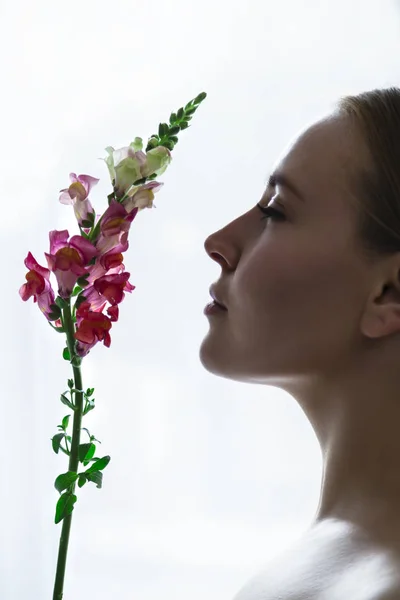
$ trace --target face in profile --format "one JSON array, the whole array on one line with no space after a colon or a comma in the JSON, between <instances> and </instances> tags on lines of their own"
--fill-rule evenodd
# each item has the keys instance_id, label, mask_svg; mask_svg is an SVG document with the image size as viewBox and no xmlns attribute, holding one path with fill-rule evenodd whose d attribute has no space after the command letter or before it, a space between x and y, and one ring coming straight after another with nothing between
<instances>
[{"instance_id":1,"label":"face in profile","mask_svg":"<svg viewBox=\"0 0 400 600\"><path fill-rule=\"evenodd\" d=\"M333 373L356 356L361 343L360 318L369 289L368 267L360 252L355 232L355 217L349 181L349 168L362 153L361 144L345 117L334 114L314 124L299 135L273 171L277 174L275 185L268 186L262 198L249 199L250 210L205 239L205 249L209 256L221 265L221 275L215 286L217 297L228 308L226 312L207 316L210 327L200 347L200 362L210 373L242 382L276 385L293 394L302 383ZM258 201L263 206L273 208L277 213L266 219L257 205Z\"/></svg>"}]
</instances>

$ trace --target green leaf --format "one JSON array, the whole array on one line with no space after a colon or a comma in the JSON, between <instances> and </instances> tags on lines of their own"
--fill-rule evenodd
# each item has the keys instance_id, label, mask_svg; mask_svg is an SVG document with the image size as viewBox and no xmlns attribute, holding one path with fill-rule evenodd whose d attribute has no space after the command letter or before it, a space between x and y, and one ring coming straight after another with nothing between
<instances>
[{"instance_id":1,"label":"green leaf","mask_svg":"<svg viewBox=\"0 0 400 600\"><path fill-rule=\"evenodd\" d=\"M87 286L88 285L88 281L87 281L90 276L90 274L88 273L84 275L83 275L77 279L77 284L83 288Z\"/></svg>"},{"instance_id":2,"label":"green leaf","mask_svg":"<svg viewBox=\"0 0 400 600\"><path fill-rule=\"evenodd\" d=\"M67 493L62 494L57 503L55 518L55 524L57 524L67 516L72 513L73 509L74 509L74 505L77 499L77 496L73 494L67 492Z\"/></svg>"},{"instance_id":3,"label":"green leaf","mask_svg":"<svg viewBox=\"0 0 400 600\"><path fill-rule=\"evenodd\" d=\"M72 293L71 292L71 297L77 296L82 290L83 288L78 285L76 285Z\"/></svg>"},{"instance_id":4,"label":"green leaf","mask_svg":"<svg viewBox=\"0 0 400 600\"><path fill-rule=\"evenodd\" d=\"M87 388L86 395L87 397L91 396L94 392L94 389L96 388Z\"/></svg>"},{"instance_id":5,"label":"green leaf","mask_svg":"<svg viewBox=\"0 0 400 600\"><path fill-rule=\"evenodd\" d=\"M188 115L192 115L197 109L198 108L194 106L189 108L184 112L186 112L186 116Z\"/></svg>"},{"instance_id":6,"label":"green leaf","mask_svg":"<svg viewBox=\"0 0 400 600\"><path fill-rule=\"evenodd\" d=\"M68 386L71 390L72 387L73 389L74 383L73 379L68 379Z\"/></svg>"},{"instance_id":7,"label":"green leaf","mask_svg":"<svg viewBox=\"0 0 400 600\"><path fill-rule=\"evenodd\" d=\"M143 184L144 183L145 183L147 178L145 177L142 178L137 180L132 184L136 186Z\"/></svg>"},{"instance_id":8,"label":"green leaf","mask_svg":"<svg viewBox=\"0 0 400 600\"><path fill-rule=\"evenodd\" d=\"M54 486L60 493L65 489L69 488L76 480L78 478L78 474L76 472L72 471L68 471L67 473L61 474L56 478Z\"/></svg>"},{"instance_id":9,"label":"green leaf","mask_svg":"<svg viewBox=\"0 0 400 600\"><path fill-rule=\"evenodd\" d=\"M169 131L169 127L167 123L160 123L158 133L161 138L165 136L168 132Z\"/></svg>"},{"instance_id":10,"label":"green leaf","mask_svg":"<svg viewBox=\"0 0 400 600\"><path fill-rule=\"evenodd\" d=\"M65 431L68 427L69 421L71 415L67 415L63 418L62 422L62 426Z\"/></svg>"},{"instance_id":11,"label":"green leaf","mask_svg":"<svg viewBox=\"0 0 400 600\"><path fill-rule=\"evenodd\" d=\"M174 126L169 129L168 137L171 138L171 136L173 136L179 133L180 129L180 127L178 126Z\"/></svg>"},{"instance_id":12,"label":"green leaf","mask_svg":"<svg viewBox=\"0 0 400 600\"><path fill-rule=\"evenodd\" d=\"M80 444L78 447L78 451L79 461L83 463L89 463L89 460L93 458L96 448L95 444L91 443L83 443L85 444Z\"/></svg>"},{"instance_id":13,"label":"green leaf","mask_svg":"<svg viewBox=\"0 0 400 600\"><path fill-rule=\"evenodd\" d=\"M66 346L63 350L63 358L66 360L70 361L70 353L68 348Z\"/></svg>"},{"instance_id":14,"label":"green leaf","mask_svg":"<svg viewBox=\"0 0 400 600\"><path fill-rule=\"evenodd\" d=\"M187 122L183 122L180 127L181 127L181 130L183 130L189 127L188 123Z\"/></svg>"},{"instance_id":15,"label":"green leaf","mask_svg":"<svg viewBox=\"0 0 400 600\"><path fill-rule=\"evenodd\" d=\"M171 136L169 139L174 142L175 146L177 144L179 140L177 136Z\"/></svg>"},{"instance_id":16,"label":"green leaf","mask_svg":"<svg viewBox=\"0 0 400 600\"><path fill-rule=\"evenodd\" d=\"M185 112L183 108L180 108L177 113L177 119L180 120L181 120L184 115L184 111ZM185 108L186 110L186 107Z\"/></svg>"},{"instance_id":17,"label":"green leaf","mask_svg":"<svg viewBox=\"0 0 400 600\"><path fill-rule=\"evenodd\" d=\"M152 149L160 145L159 140L155 138L151 138L148 142L146 149L146 153L147 152L151 149Z\"/></svg>"},{"instance_id":18,"label":"green leaf","mask_svg":"<svg viewBox=\"0 0 400 600\"><path fill-rule=\"evenodd\" d=\"M62 403L66 405L70 408L75 411L75 407L68 399L64 394L61 394L60 399Z\"/></svg>"},{"instance_id":19,"label":"green leaf","mask_svg":"<svg viewBox=\"0 0 400 600\"><path fill-rule=\"evenodd\" d=\"M55 301L56 305L61 309L67 308L68 304L65 299L64 299L59 296L58 295Z\"/></svg>"},{"instance_id":20,"label":"green leaf","mask_svg":"<svg viewBox=\"0 0 400 600\"><path fill-rule=\"evenodd\" d=\"M111 457L109 456L104 456L91 465L91 467L85 471L85 473L89 473L103 470L108 464L110 461Z\"/></svg>"},{"instance_id":21,"label":"green leaf","mask_svg":"<svg viewBox=\"0 0 400 600\"><path fill-rule=\"evenodd\" d=\"M52 439L52 446L55 453L58 454L60 447L62 441L65 436L65 433L61 433L54 435Z\"/></svg>"},{"instance_id":22,"label":"green leaf","mask_svg":"<svg viewBox=\"0 0 400 600\"><path fill-rule=\"evenodd\" d=\"M78 487L81 488L84 486L87 481L86 475L84 474L80 474L78 480Z\"/></svg>"},{"instance_id":23,"label":"green leaf","mask_svg":"<svg viewBox=\"0 0 400 600\"><path fill-rule=\"evenodd\" d=\"M85 296L82 294L80 294L77 298L77 299L74 306L76 310L77 309L78 309L81 304L86 300Z\"/></svg>"},{"instance_id":24,"label":"green leaf","mask_svg":"<svg viewBox=\"0 0 400 600\"><path fill-rule=\"evenodd\" d=\"M206 92L202 92L195 98L194 103L195 104L199 104L207 97L207 93Z\"/></svg>"},{"instance_id":25,"label":"green leaf","mask_svg":"<svg viewBox=\"0 0 400 600\"><path fill-rule=\"evenodd\" d=\"M177 114L175 113L171 113L170 118L170 122L171 124L175 122L176 122L177 118Z\"/></svg>"},{"instance_id":26,"label":"green leaf","mask_svg":"<svg viewBox=\"0 0 400 600\"><path fill-rule=\"evenodd\" d=\"M95 472L91 473L88 473L86 476L88 481L91 481L95 483L97 488L102 488L103 473L101 472Z\"/></svg>"},{"instance_id":27,"label":"green leaf","mask_svg":"<svg viewBox=\"0 0 400 600\"><path fill-rule=\"evenodd\" d=\"M92 222L86 219L84 220L82 220L81 225L84 228L91 228L92 224Z\"/></svg>"},{"instance_id":28,"label":"green leaf","mask_svg":"<svg viewBox=\"0 0 400 600\"><path fill-rule=\"evenodd\" d=\"M84 416L89 412L95 408L94 401L96 399L92 398L87 401L87 404L83 412L83 416Z\"/></svg>"},{"instance_id":29,"label":"green leaf","mask_svg":"<svg viewBox=\"0 0 400 600\"><path fill-rule=\"evenodd\" d=\"M58 305L53 303L54 304L50 304L49 307L51 309L52 313L57 314L60 316L61 316L61 310L59 306Z\"/></svg>"},{"instance_id":30,"label":"green leaf","mask_svg":"<svg viewBox=\"0 0 400 600\"><path fill-rule=\"evenodd\" d=\"M48 319L48 321L55 321L59 319L61 317L57 314L53 313L49 313L47 317Z\"/></svg>"}]
</instances>

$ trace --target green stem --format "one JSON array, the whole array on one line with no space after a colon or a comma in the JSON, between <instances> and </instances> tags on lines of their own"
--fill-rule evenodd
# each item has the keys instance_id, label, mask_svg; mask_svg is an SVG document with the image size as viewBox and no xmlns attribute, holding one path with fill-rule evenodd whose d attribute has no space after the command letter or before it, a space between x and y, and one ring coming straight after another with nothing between
<instances>
[{"instance_id":1,"label":"green stem","mask_svg":"<svg viewBox=\"0 0 400 600\"><path fill-rule=\"evenodd\" d=\"M63 518L62 529L60 539L55 581L53 596L53 600L62 600L63 594L64 581L72 514L72 513ZM80 435L82 419L83 405L83 392L75 392L75 407L73 423L73 428L68 471L78 472ZM72 361L76 356L75 350L74 325L71 313L70 299L67 301L68 305L63 311L63 324L65 329L69 351ZM80 366L72 365L74 378L74 387L79 390L83 390L81 371ZM75 482L68 490L73 495L75 488Z\"/></svg>"},{"instance_id":2,"label":"green stem","mask_svg":"<svg viewBox=\"0 0 400 600\"><path fill-rule=\"evenodd\" d=\"M88 240L94 244L96 243L98 235L100 231L100 227L102 219L104 215L102 215L99 219L97 223L93 228L89 234Z\"/></svg>"}]
</instances>

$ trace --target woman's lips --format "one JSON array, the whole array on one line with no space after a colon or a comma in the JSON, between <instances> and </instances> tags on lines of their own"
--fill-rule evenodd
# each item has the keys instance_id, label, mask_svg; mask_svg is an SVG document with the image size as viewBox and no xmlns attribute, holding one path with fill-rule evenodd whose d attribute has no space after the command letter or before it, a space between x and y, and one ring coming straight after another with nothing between
<instances>
[{"instance_id":1,"label":"woman's lips","mask_svg":"<svg viewBox=\"0 0 400 600\"><path fill-rule=\"evenodd\" d=\"M216 304L221 308L225 310L227 310L227 308L219 300L216 293L215 292L214 285L212 285L209 290L210 295Z\"/></svg>"}]
</instances>

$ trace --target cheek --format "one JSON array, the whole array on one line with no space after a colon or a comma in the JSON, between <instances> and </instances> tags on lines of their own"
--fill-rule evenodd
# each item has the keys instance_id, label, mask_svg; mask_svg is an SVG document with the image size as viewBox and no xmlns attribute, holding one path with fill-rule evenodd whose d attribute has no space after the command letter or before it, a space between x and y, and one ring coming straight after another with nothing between
<instances>
[{"instance_id":1,"label":"cheek","mask_svg":"<svg viewBox=\"0 0 400 600\"><path fill-rule=\"evenodd\" d=\"M317 252L313 249L292 252L287 248L283 251L278 253L270 251L249 258L247 264L243 264L243 269L237 272L233 282L233 289L235 301L232 325L236 341L245 342L247 349L260 350L273 347L278 353L280 348L284 350L286 358L299 353L299 349L319 353L329 346L331 350L338 349L343 342L343 337L349 334L349 326L354 320L354 302L349 302L354 286L354 277L346 259L338 260L338 254Z\"/></svg>"}]
</instances>

